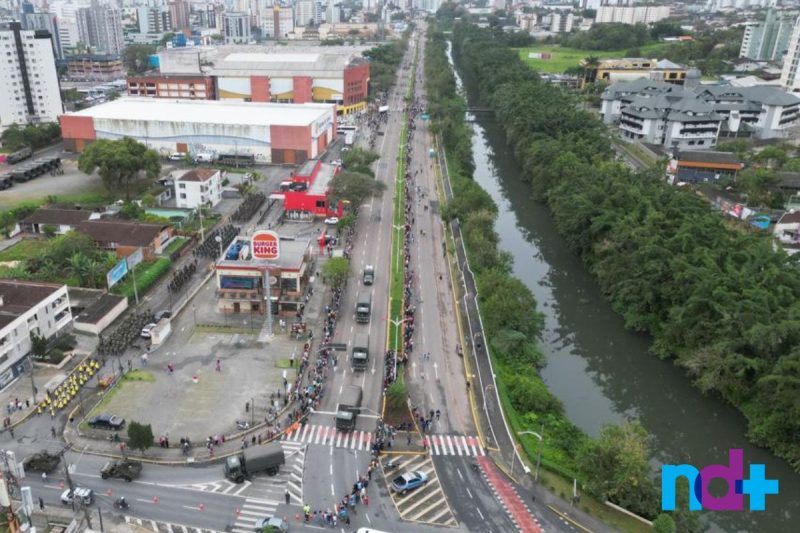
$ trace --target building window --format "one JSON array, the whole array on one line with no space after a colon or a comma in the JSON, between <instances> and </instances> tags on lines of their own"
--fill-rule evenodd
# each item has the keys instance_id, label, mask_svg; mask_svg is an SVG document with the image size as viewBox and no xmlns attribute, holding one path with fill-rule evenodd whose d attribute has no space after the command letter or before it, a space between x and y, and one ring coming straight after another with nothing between
<instances>
[{"instance_id":1,"label":"building window","mask_svg":"<svg viewBox=\"0 0 800 533\"><path fill-rule=\"evenodd\" d=\"M187 195L185 193L181 193L180 196L181 199L186 199Z\"/></svg>"},{"instance_id":2,"label":"building window","mask_svg":"<svg viewBox=\"0 0 800 533\"><path fill-rule=\"evenodd\" d=\"M184 189L186 188L186 184L184 183L179 183L179 188Z\"/></svg>"}]
</instances>

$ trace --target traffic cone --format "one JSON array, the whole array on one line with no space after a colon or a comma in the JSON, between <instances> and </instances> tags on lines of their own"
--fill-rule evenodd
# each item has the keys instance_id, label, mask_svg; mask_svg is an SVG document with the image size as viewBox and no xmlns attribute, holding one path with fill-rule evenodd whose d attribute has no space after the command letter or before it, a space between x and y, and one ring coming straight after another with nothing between
<instances>
[{"instance_id":1,"label":"traffic cone","mask_svg":"<svg viewBox=\"0 0 800 533\"><path fill-rule=\"evenodd\" d=\"M158 502L158 498L157 496L153 496L152 500L154 504L157 504Z\"/></svg>"},{"instance_id":2,"label":"traffic cone","mask_svg":"<svg viewBox=\"0 0 800 533\"><path fill-rule=\"evenodd\" d=\"M240 510L238 507L234 509L236 510L234 511L238 518L238 515L239 517L241 511Z\"/></svg>"},{"instance_id":3,"label":"traffic cone","mask_svg":"<svg viewBox=\"0 0 800 533\"><path fill-rule=\"evenodd\" d=\"M201 503L199 506L199 509L202 513L205 509L205 505Z\"/></svg>"},{"instance_id":4,"label":"traffic cone","mask_svg":"<svg viewBox=\"0 0 800 533\"><path fill-rule=\"evenodd\" d=\"M300 522L300 514L298 513L296 513L295 517L296 521Z\"/></svg>"},{"instance_id":5,"label":"traffic cone","mask_svg":"<svg viewBox=\"0 0 800 533\"><path fill-rule=\"evenodd\" d=\"M63 481L59 483L59 487L60 489L64 489L64 483Z\"/></svg>"},{"instance_id":6,"label":"traffic cone","mask_svg":"<svg viewBox=\"0 0 800 533\"><path fill-rule=\"evenodd\" d=\"M109 489L106 491L106 495L109 497L113 496L112 495L112 491L113 490Z\"/></svg>"}]
</instances>

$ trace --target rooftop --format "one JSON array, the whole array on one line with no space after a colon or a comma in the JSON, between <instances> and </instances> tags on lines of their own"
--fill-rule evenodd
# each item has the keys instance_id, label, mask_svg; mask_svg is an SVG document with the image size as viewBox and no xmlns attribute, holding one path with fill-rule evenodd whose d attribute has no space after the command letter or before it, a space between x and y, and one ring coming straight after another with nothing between
<instances>
[{"instance_id":1,"label":"rooftop","mask_svg":"<svg viewBox=\"0 0 800 533\"><path fill-rule=\"evenodd\" d=\"M328 114L332 114L335 104L289 104L199 100L176 100L149 98L124 97L119 99L68 114L68 116L88 116L96 119L190 123L211 123L237 125L247 124L251 125L268 126L274 124L290 126L308 126Z\"/></svg>"},{"instance_id":2,"label":"rooftop","mask_svg":"<svg viewBox=\"0 0 800 533\"><path fill-rule=\"evenodd\" d=\"M86 307L87 308L75 318L75 321L88 324L96 324L102 320L105 316L121 302L125 297L108 293L106 293Z\"/></svg>"},{"instance_id":3,"label":"rooftop","mask_svg":"<svg viewBox=\"0 0 800 533\"><path fill-rule=\"evenodd\" d=\"M320 168L314 181L308 190L307 194L312 195L322 195L326 193L328 189L331 180L334 176L336 172L337 166L335 165L323 163Z\"/></svg>"},{"instance_id":4,"label":"rooftop","mask_svg":"<svg viewBox=\"0 0 800 533\"><path fill-rule=\"evenodd\" d=\"M211 61L214 65L212 74L218 76L248 76L254 74L263 74L275 77L310 76L340 77L343 70L350 65L368 61L361 55L369 47L343 46L324 47L292 46L269 47L261 46L221 46Z\"/></svg>"},{"instance_id":5,"label":"rooftop","mask_svg":"<svg viewBox=\"0 0 800 533\"><path fill-rule=\"evenodd\" d=\"M299 238L280 236L280 257L275 261L267 261L255 259L249 254L250 237L241 236L234 239L224 253L225 259L217 260L217 268L238 267L262 268L266 266L278 268L285 270L299 270L302 265L304 256L309 249L311 241L309 238ZM243 255L240 253L246 246L248 253ZM230 255L234 259L227 259Z\"/></svg>"},{"instance_id":6,"label":"rooftop","mask_svg":"<svg viewBox=\"0 0 800 533\"><path fill-rule=\"evenodd\" d=\"M30 215L23 219L21 223L63 225L74 226L84 221L89 219L92 213L86 210L48 208L47 208L39 208Z\"/></svg>"},{"instance_id":7,"label":"rooftop","mask_svg":"<svg viewBox=\"0 0 800 533\"><path fill-rule=\"evenodd\" d=\"M117 220L88 220L79 224L78 231L87 234L96 241L103 242L114 242L126 246L149 246L158 234L169 225Z\"/></svg>"},{"instance_id":8,"label":"rooftop","mask_svg":"<svg viewBox=\"0 0 800 533\"><path fill-rule=\"evenodd\" d=\"M682 151L675 155L677 160L682 161L704 163L729 164L739 165L741 162L735 154L728 152L706 151Z\"/></svg>"},{"instance_id":9,"label":"rooftop","mask_svg":"<svg viewBox=\"0 0 800 533\"><path fill-rule=\"evenodd\" d=\"M193 169L186 172L176 179L176 181L193 182L204 182L209 180L220 172L219 170L202 168L200 169Z\"/></svg>"},{"instance_id":10,"label":"rooftop","mask_svg":"<svg viewBox=\"0 0 800 533\"><path fill-rule=\"evenodd\" d=\"M0 327L4 327L29 310L34 306L63 287L64 285L43 282L27 281L12 279L0 279Z\"/></svg>"}]
</instances>

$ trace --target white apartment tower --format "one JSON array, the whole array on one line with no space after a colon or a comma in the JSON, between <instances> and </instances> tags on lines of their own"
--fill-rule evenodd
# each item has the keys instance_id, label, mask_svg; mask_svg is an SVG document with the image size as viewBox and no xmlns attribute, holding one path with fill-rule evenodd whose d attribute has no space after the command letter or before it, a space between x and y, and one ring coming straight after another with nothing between
<instances>
[{"instance_id":1,"label":"white apartment tower","mask_svg":"<svg viewBox=\"0 0 800 533\"><path fill-rule=\"evenodd\" d=\"M226 12L223 16L223 33L226 44L243 44L248 43L251 39L251 34L250 17L248 13L240 12Z\"/></svg>"},{"instance_id":2,"label":"white apartment tower","mask_svg":"<svg viewBox=\"0 0 800 533\"><path fill-rule=\"evenodd\" d=\"M788 49L784 59L781 80L781 86L786 90L792 92L800 92L800 71L798 71L798 64L800 61L800 16L796 20L790 39Z\"/></svg>"},{"instance_id":3,"label":"white apartment tower","mask_svg":"<svg viewBox=\"0 0 800 533\"><path fill-rule=\"evenodd\" d=\"M0 28L0 51L5 52L6 61L0 62L0 112L0 130L12 124L24 124L38 122L55 122L63 112L63 108L52 43L50 34L45 30L22 30L20 22L10 22Z\"/></svg>"},{"instance_id":4,"label":"white apartment tower","mask_svg":"<svg viewBox=\"0 0 800 533\"><path fill-rule=\"evenodd\" d=\"M748 24L745 28L739 57L762 61L781 61L787 49L793 28L794 20L787 17L777 16L773 9L769 9L764 22Z\"/></svg>"}]
</instances>

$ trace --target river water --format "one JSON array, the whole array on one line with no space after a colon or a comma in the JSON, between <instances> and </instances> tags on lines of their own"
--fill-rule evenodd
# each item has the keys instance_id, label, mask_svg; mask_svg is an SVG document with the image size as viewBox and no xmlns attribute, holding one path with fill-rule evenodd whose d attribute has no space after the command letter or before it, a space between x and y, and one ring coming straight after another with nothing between
<instances>
[{"instance_id":1,"label":"river water","mask_svg":"<svg viewBox=\"0 0 800 533\"><path fill-rule=\"evenodd\" d=\"M580 259L571 252L557 231L547 207L531 199L529 186L520 179L521 171L505 141L505 134L489 113L476 113L473 118L473 153L476 166L475 179L493 198L500 209L496 227L501 239L500 248L514 256L514 272L532 291L545 318L545 327L540 345L548 363L541 373L549 388L563 403L569 419L589 434L596 435L604 424L637 417L653 437L652 447L658 461L670 464L690 463L700 468L710 464L727 464L728 448L743 448L745 464L765 464L767 477L780 481L780 495L767 497L765 512L704 512L711 531L743 531L777 533L800 530L800 476L769 452L752 446L745 437L746 426L743 415L713 396L706 396L694 387L681 369L648 353L650 338L626 331L621 317L615 313ZM724 481L719 488L712 482L712 493L719 494L724 488ZM471 98L471 106L482 107Z\"/></svg>"}]
</instances>

